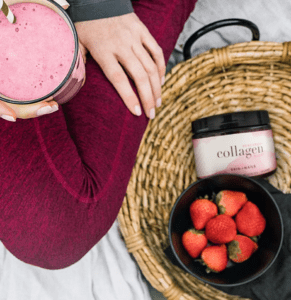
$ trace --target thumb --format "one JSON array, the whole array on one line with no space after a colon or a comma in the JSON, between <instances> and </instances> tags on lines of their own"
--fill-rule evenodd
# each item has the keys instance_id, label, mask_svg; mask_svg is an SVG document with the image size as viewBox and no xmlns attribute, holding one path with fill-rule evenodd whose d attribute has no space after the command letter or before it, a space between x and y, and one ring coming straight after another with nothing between
<instances>
[{"instance_id":1,"label":"thumb","mask_svg":"<svg viewBox=\"0 0 291 300\"><path fill-rule=\"evenodd\" d=\"M54 0L55 2L59 4L59 5L63 7L63 9L67 10L66 9L71 5L65 0Z\"/></svg>"},{"instance_id":2,"label":"thumb","mask_svg":"<svg viewBox=\"0 0 291 300\"><path fill-rule=\"evenodd\" d=\"M87 50L81 42L79 42L79 45L80 49L83 59L84 63L86 63L86 58Z\"/></svg>"}]
</instances>

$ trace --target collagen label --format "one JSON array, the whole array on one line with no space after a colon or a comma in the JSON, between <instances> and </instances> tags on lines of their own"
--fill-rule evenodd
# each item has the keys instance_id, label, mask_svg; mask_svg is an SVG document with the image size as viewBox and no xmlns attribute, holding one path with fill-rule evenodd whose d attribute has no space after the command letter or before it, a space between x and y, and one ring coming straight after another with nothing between
<instances>
[{"instance_id":1,"label":"collagen label","mask_svg":"<svg viewBox=\"0 0 291 300\"><path fill-rule=\"evenodd\" d=\"M256 176L273 171L277 166L276 161L272 130L268 130L224 135L198 139L193 139L194 151L197 176L201 178L217 174L226 173L239 174L249 176Z\"/></svg>"}]
</instances>

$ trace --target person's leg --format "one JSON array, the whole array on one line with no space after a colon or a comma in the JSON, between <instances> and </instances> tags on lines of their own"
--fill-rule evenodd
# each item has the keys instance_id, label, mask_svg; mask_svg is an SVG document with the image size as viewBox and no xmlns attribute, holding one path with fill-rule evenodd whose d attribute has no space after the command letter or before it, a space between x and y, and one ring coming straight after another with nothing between
<instances>
[{"instance_id":1,"label":"person's leg","mask_svg":"<svg viewBox=\"0 0 291 300\"><path fill-rule=\"evenodd\" d=\"M58 112L32 120L19 120L13 124L0 119L0 176L1 180L0 197L0 239L10 252L25 262L45 268L56 269L67 267L82 258L107 232L116 218L124 197L139 146L148 121L144 114L139 117L132 115L92 58L88 58L86 66L87 80L84 86L76 97L62 107ZM184 24L194 7L195 1L171 0L141 0L133 2L135 11L163 49L167 61Z\"/></svg>"}]
</instances>

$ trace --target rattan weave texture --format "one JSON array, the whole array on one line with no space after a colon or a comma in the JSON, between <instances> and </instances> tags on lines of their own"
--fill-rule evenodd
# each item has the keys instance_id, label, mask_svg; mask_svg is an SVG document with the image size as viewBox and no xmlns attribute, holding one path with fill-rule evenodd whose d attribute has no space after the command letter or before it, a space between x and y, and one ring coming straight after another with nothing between
<instances>
[{"instance_id":1,"label":"rattan weave texture","mask_svg":"<svg viewBox=\"0 0 291 300\"><path fill-rule=\"evenodd\" d=\"M278 165L277 172L267 180L285 193L291 193L291 65L291 43L281 43L253 41L229 46L219 49L213 49L179 64L168 73L162 91L163 105L157 111L156 118L150 122L142 140L124 201L118 217L121 231L128 249L134 256L141 270L149 282L169 300L208 300L244 299L237 296L228 295L189 275L171 263L164 253L169 244L168 237L168 222L171 209L180 193L193 182L197 180L195 168L191 129L191 122L199 118L217 114L237 111L263 109L268 110L273 131Z\"/></svg>"}]
</instances>

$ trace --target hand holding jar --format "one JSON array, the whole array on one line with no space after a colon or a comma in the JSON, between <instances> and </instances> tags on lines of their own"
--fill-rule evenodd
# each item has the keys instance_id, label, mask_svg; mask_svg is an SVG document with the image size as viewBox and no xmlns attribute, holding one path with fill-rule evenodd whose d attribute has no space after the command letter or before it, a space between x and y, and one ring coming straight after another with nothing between
<instances>
[{"instance_id":1,"label":"hand holding jar","mask_svg":"<svg viewBox=\"0 0 291 300\"><path fill-rule=\"evenodd\" d=\"M17 118L27 119L58 111L58 105L67 102L77 93L84 83L85 69L76 31L72 22L61 6L50 0L25 3L20 0L7 0L7 4L16 18L16 22L11 24L4 14L0 14L0 29L1 49L0 63L1 67L0 80L0 114L3 119L14 122ZM68 3L62 2L63 7L67 9Z\"/></svg>"}]
</instances>

